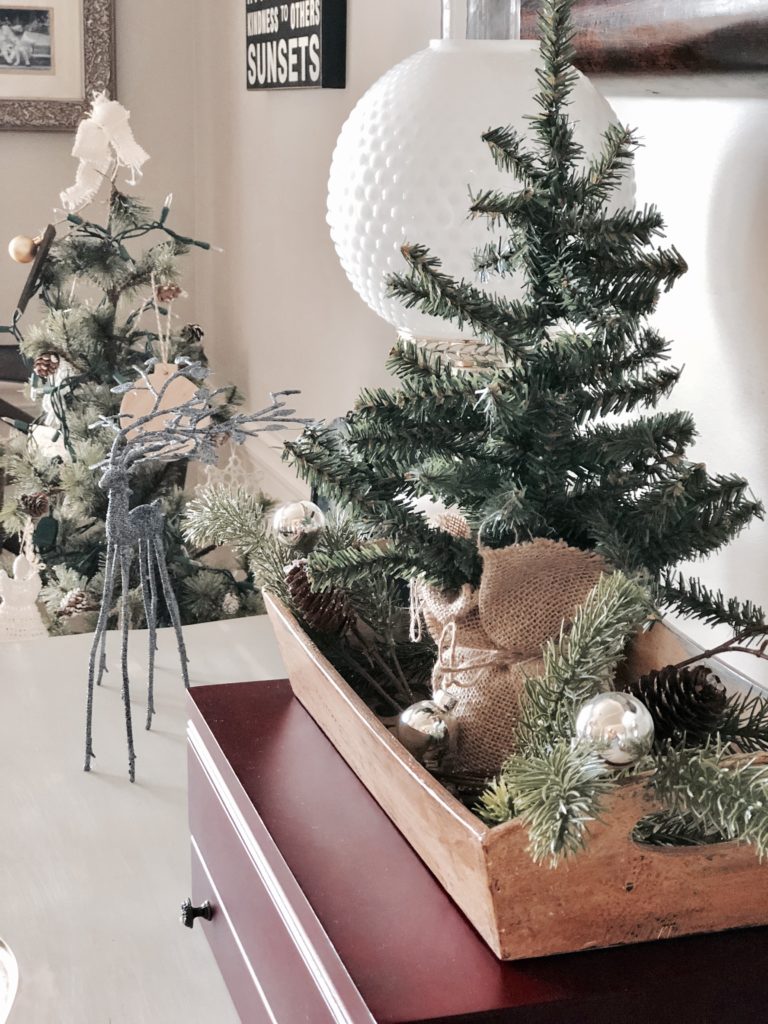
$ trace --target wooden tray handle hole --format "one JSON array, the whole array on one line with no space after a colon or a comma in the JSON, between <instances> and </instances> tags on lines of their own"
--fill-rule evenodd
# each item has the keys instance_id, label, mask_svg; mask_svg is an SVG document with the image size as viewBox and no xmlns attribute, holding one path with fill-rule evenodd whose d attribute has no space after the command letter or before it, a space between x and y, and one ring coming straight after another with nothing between
<instances>
[{"instance_id":1,"label":"wooden tray handle hole","mask_svg":"<svg viewBox=\"0 0 768 1024\"><path fill-rule=\"evenodd\" d=\"M719 833L708 833L688 819L661 809L646 815L637 821L629 836L633 842L639 845L672 853L682 851L689 853L694 849L729 844L736 845L736 841L723 836Z\"/></svg>"}]
</instances>

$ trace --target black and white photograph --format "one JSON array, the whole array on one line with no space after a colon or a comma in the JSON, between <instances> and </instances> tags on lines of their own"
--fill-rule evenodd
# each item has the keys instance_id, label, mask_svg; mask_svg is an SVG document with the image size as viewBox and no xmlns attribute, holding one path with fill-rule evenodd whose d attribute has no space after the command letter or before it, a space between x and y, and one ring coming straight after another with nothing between
<instances>
[{"instance_id":1,"label":"black and white photograph","mask_svg":"<svg viewBox=\"0 0 768 1024\"><path fill-rule=\"evenodd\" d=\"M68 131L76 127L88 110L92 96L103 91L115 99L115 59L114 0L15 0L15 4L0 1L0 131Z\"/></svg>"},{"instance_id":2,"label":"black and white photograph","mask_svg":"<svg viewBox=\"0 0 768 1024\"><path fill-rule=\"evenodd\" d=\"M53 32L53 12L51 7L36 8L0 6L0 72L54 72Z\"/></svg>"}]
</instances>

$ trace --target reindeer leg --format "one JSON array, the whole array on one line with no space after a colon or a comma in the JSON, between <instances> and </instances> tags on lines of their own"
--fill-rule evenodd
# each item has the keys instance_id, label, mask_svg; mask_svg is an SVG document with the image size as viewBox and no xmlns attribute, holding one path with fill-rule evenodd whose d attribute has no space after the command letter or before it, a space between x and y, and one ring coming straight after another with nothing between
<instances>
[{"instance_id":1,"label":"reindeer leg","mask_svg":"<svg viewBox=\"0 0 768 1024\"><path fill-rule=\"evenodd\" d=\"M128 664L129 604L130 576L130 569L132 558L132 551L120 551L121 583L122 590L121 599L122 638L121 643L122 697L124 706L128 752L129 778L131 782L135 782L135 757L130 699Z\"/></svg>"},{"instance_id":2,"label":"reindeer leg","mask_svg":"<svg viewBox=\"0 0 768 1024\"><path fill-rule=\"evenodd\" d=\"M103 590L102 603L102 609L105 605L105 596L108 592L108 598L106 598L106 615L108 619L115 587L116 558L112 558L110 579L110 562L108 556L105 571L105 582ZM101 634L101 648L98 663L98 670L96 676L96 685L101 686L104 673L108 671L107 666L107 658L106 654L107 636L106 622ZM112 547L114 551L114 545L112 542Z\"/></svg>"},{"instance_id":3,"label":"reindeer leg","mask_svg":"<svg viewBox=\"0 0 768 1024\"><path fill-rule=\"evenodd\" d=\"M92 721L94 684L96 673L96 661L100 645L103 658L107 631L106 627L114 589L117 550L114 544L109 544L108 549L101 606L90 651L86 712L86 731L84 771L90 771L91 759L95 756L92 747Z\"/></svg>"},{"instance_id":4,"label":"reindeer leg","mask_svg":"<svg viewBox=\"0 0 768 1024\"><path fill-rule=\"evenodd\" d=\"M101 648L98 665L98 669L96 679L96 685L101 687L104 673L108 673L106 648L107 644L107 630L105 626L102 636ZM110 590L110 598L107 613L107 617L109 614L109 606L110 608L115 587L115 579L114 575L115 567L113 564L113 577Z\"/></svg>"},{"instance_id":5,"label":"reindeer leg","mask_svg":"<svg viewBox=\"0 0 768 1024\"><path fill-rule=\"evenodd\" d=\"M148 541L140 540L139 545L139 565L145 613L149 638L148 663L148 684L146 730L150 729L153 716L155 712L154 703L154 678L155 656L157 645L156 636L157 614L157 594L154 573L154 566L151 559Z\"/></svg>"},{"instance_id":6,"label":"reindeer leg","mask_svg":"<svg viewBox=\"0 0 768 1024\"><path fill-rule=\"evenodd\" d=\"M179 609L172 587L166 564L164 545L160 537L156 536L149 541L153 546L158 566L164 596L176 635L181 665L181 670L185 688L189 688L188 661L181 625Z\"/></svg>"},{"instance_id":7,"label":"reindeer leg","mask_svg":"<svg viewBox=\"0 0 768 1024\"><path fill-rule=\"evenodd\" d=\"M108 671L106 653L106 636L107 630L105 629L102 634L101 652L100 653L98 669L96 680L96 685L101 686L104 673Z\"/></svg>"}]
</instances>

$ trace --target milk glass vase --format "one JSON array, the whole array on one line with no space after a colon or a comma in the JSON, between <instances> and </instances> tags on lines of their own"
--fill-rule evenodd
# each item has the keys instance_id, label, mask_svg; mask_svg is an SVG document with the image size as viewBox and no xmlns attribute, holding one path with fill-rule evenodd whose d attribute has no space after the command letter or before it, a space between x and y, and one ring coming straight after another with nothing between
<instances>
[{"instance_id":1,"label":"milk glass vase","mask_svg":"<svg viewBox=\"0 0 768 1024\"><path fill-rule=\"evenodd\" d=\"M480 135L489 128L510 125L525 136L529 127L526 117L535 112L536 70L539 60L537 41L519 40L519 4L510 0L443 0L443 36L385 73L361 98L342 127L333 156L329 182L327 219L339 259L356 292L404 337L455 341L463 336L454 324L404 307L399 300L386 296L388 275L406 268L399 248L406 242L423 244L442 260L445 271L457 278L473 279L472 252L490 240L485 219L468 220L469 191L499 188L510 192L516 186L512 177L497 170ZM617 120L609 104L585 76L579 74L569 110L587 160L599 154L605 128ZM521 295L521 281L513 275L493 280L489 286L501 297L514 298ZM634 181L629 175L612 205L632 206Z\"/></svg>"}]
</instances>

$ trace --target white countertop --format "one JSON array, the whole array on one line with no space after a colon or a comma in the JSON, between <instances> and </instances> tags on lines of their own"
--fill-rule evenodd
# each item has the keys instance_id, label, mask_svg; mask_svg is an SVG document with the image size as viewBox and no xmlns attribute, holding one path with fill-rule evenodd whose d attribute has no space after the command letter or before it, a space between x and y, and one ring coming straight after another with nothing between
<instances>
[{"instance_id":1,"label":"white countertop","mask_svg":"<svg viewBox=\"0 0 768 1024\"><path fill-rule=\"evenodd\" d=\"M179 905L189 894L189 839L187 823L184 693L172 631L160 630L155 695L156 715L151 733L143 729L146 674L146 632L132 634L130 656L137 781L128 783L116 633L109 634L109 673L94 698L94 766L90 774L82 772L85 698L90 635L0 645L0 936L17 956L20 978L19 991L8 1024L235 1024L238 1019L200 927L188 930L179 923ZM185 627L192 684L280 678L284 673L266 616Z\"/></svg>"}]
</instances>

